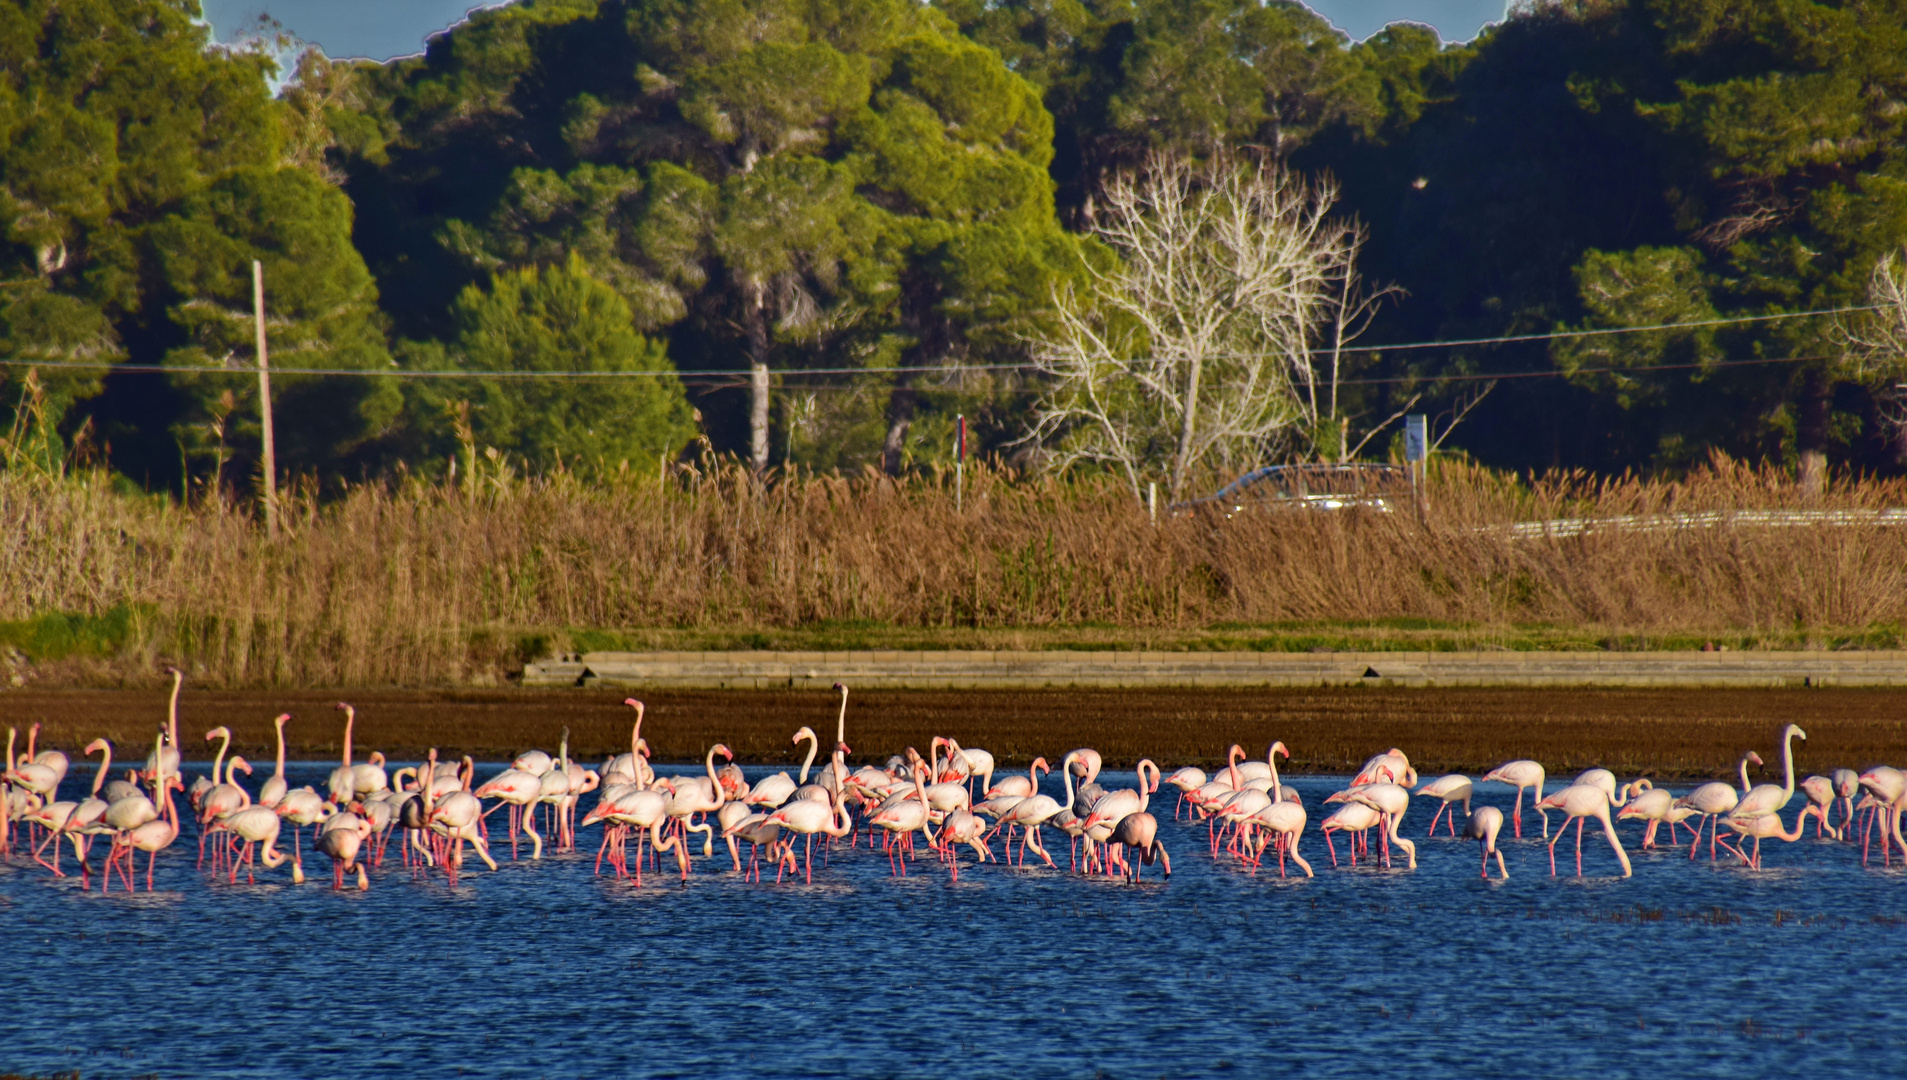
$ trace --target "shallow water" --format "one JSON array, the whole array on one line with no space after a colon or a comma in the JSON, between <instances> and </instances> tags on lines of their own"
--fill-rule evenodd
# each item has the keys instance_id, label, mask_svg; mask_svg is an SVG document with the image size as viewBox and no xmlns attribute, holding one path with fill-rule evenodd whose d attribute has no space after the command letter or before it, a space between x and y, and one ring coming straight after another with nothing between
<instances>
[{"instance_id":1,"label":"shallow water","mask_svg":"<svg viewBox=\"0 0 1907 1080\"><path fill-rule=\"evenodd\" d=\"M1280 879L1274 861L1257 872L1209 857L1203 830L1160 814L1175 873L1134 886L1065 873L1065 839L1046 833L1061 870L973 865L966 849L958 885L929 857L895 880L879 852L837 850L808 885L742 882L721 847L684 882L668 871L635 887L591 875L595 828L580 837L587 852L512 863L494 825L501 870L417 881L392 858L365 893L332 891L325 858L306 852L311 882L293 888L287 867L232 886L194 869L195 832L159 857L156 893L86 892L19 857L0 868L0 942L13 992L0 1066L33 1073L77 1068L86 1076L344 1077L389 1067L424 1075L553 1076L1195 1076L1293 1071L1312 1076L1636 1076L1881 1075L1907 1042L1893 971L1907 939L1907 871L1863 868L1852 844L1766 842L1766 871L1637 850L1639 826L1620 827L1636 871L1626 882L1593 824L1584 837L1585 878L1573 877L1573 837L1561 843L1555 879L1539 840L1505 841L1511 879L1481 881L1473 842L1422 838L1433 806L1421 799L1402 829L1420 844L1418 870L1335 869L1315 826L1332 778L1296 779L1314 821L1300 846L1319 876ZM292 783L322 784L327 766L292 765ZM1482 802L1508 807L1512 790L1482 784Z\"/></svg>"}]
</instances>

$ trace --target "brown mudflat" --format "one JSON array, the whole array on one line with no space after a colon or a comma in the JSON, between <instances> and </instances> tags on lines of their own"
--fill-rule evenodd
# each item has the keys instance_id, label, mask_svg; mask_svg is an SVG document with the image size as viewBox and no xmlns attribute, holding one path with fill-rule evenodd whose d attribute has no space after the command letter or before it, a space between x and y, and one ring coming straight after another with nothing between
<instances>
[{"instance_id":1,"label":"brown mudflat","mask_svg":"<svg viewBox=\"0 0 1907 1080\"><path fill-rule=\"evenodd\" d=\"M938 733L992 751L1004 767L1090 745L1116 766L1149 756L1167 767L1218 762L1233 741L1258 758L1274 738L1291 747L1293 771L1343 771L1392 746L1403 748L1423 773L1484 770L1508 759L1530 757L1559 772L1602 764L1625 775L1712 776L1728 773L1742 752L1753 748L1779 770L1778 730L1788 721L1801 724L1809 738L1797 744L1797 768L1805 773L1907 760L1907 690L1320 689L1316 690L1050 691L1012 692L871 691L850 696L846 737L857 759L877 761L910 745L925 751ZM399 760L418 757L428 748L492 761L535 746L554 751L566 725L574 755L589 761L628 749L632 716L622 692L497 690L432 692L377 691L343 695L359 709L354 743L360 760L373 749ZM744 762L785 764L796 759L790 734L805 723L830 741L837 711L835 695L814 692L658 691L641 695L649 706L643 732L658 761L693 761L720 740ZM317 760L339 752L342 724L337 692L195 691L188 687L181 702L181 733L189 760L209 756L202 733L221 724L233 729L236 749L255 761L270 761L272 717L289 711L289 754ZM145 691L16 691L0 695L0 724L19 727L22 750L28 723L44 722L40 745L74 751L96 736L113 738L120 755L144 755L166 711L166 687Z\"/></svg>"}]
</instances>

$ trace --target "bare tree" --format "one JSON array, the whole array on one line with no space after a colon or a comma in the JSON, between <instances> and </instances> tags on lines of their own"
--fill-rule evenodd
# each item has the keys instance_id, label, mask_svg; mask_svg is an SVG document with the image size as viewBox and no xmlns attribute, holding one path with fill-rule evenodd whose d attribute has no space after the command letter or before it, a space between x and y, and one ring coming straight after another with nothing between
<instances>
[{"instance_id":1,"label":"bare tree","mask_svg":"<svg viewBox=\"0 0 1907 1080\"><path fill-rule=\"evenodd\" d=\"M1362 331L1383 292L1367 290L1354 269L1365 236L1361 225L1329 216L1338 191L1330 179L1308 182L1269 160L1219 156L1201 165L1178 157L1154 156L1140 172L1119 175L1108 185L1091 233L1118 254L1116 266L1090 268L1083 286L1058 289L1050 329L1031 343L1035 363L1050 381L1027 439L1041 442L1054 469L1091 461L1121 470L1137 496L1149 476L1163 475L1170 498L1179 499L1193 475L1214 471L1230 472L1286 447L1312 452L1327 438L1335 456L1344 453L1344 427L1336 421L1342 350Z\"/></svg>"},{"instance_id":2,"label":"bare tree","mask_svg":"<svg viewBox=\"0 0 1907 1080\"><path fill-rule=\"evenodd\" d=\"M1847 346L1853 375L1873 387L1880 413L1892 427L1896 441L1907 446L1907 388L1900 385L1907 376L1907 263L1901 251L1884 256L1872 271L1867 299L1872 309L1842 323L1841 334Z\"/></svg>"}]
</instances>

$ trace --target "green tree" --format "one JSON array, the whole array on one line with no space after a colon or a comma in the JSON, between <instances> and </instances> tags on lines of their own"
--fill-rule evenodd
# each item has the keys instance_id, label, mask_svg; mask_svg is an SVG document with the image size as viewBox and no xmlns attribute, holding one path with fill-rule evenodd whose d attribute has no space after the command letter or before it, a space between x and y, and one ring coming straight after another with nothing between
<instances>
[{"instance_id":1,"label":"green tree","mask_svg":"<svg viewBox=\"0 0 1907 1080\"><path fill-rule=\"evenodd\" d=\"M637 332L630 308L615 289L591 276L580 255L558 266L501 271L486 290L472 285L460 295L452 312L458 330L450 348L459 368L475 372L672 372L664 345ZM615 470L621 463L651 463L661 454L675 455L695 432L681 384L672 374L595 379L494 379L475 382L471 426L479 442L518 457L538 469ZM417 401L426 423L443 416L443 403L463 391L463 386L432 381Z\"/></svg>"},{"instance_id":2,"label":"green tree","mask_svg":"<svg viewBox=\"0 0 1907 1080\"><path fill-rule=\"evenodd\" d=\"M1283 156L1332 124L1366 125L1375 117L1379 81L1348 47L1348 40L1305 5L1287 0L1157 0L1143 4L1127 0L935 0L968 36L1005 56L1013 70L1037 85L1056 121L1054 174L1065 214L1082 226L1090 223L1099 190L1114 171L1136 165L1149 151L1199 154L1251 145Z\"/></svg>"},{"instance_id":3,"label":"green tree","mask_svg":"<svg viewBox=\"0 0 1907 1080\"><path fill-rule=\"evenodd\" d=\"M386 166L358 160L349 188L367 210L366 246L401 330L415 337L447 336L448 284L575 255L626 299L642 328L669 328L673 354L694 367L750 371L746 403L720 391L700 398L718 444L765 464L771 446L768 369L859 368L865 375L809 377L857 386L861 403L887 398L886 443L900 443L933 369L963 355L1019 355L1018 324L1049 296L1051 276L1070 266L1071 242L1057 227L1050 183L1051 123L1034 90L987 50L961 38L937 13L902 0L740 0L586 4L534 1L478 14L415 59L379 75L376 108L397 119Z\"/></svg>"},{"instance_id":4,"label":"green tree","mask_svg":"<svg viewBox=\"0 0 1907 1080\"><path fill-rule=\"evenodd\" d=\"M1553 350L1564 369L1615 368L1586 381L1616 389L1624 407L1657 407L1660 455L1705 445L1787 456L1807 490L1821 489L1831 448L1847 454L1863 432L1862 404L1835 415L1836 386L1858 383L1867 369L1834 317L1766 318L1863 304L1877 265L1907 239L1907 4L1894 0L1747 2L1743 0L1637 1L1659 33L1659 63L1676 78L1668 92L1610 94L1656 127L1673 155L1673 184L1665 192L1679 235L1679 244L1588 252L1575 271L1588 327L1748 317L1760 320L1698 330L1570 340ZM1680 364L1693 369L1636 371Z\"/></svg>"},{"instance_id":5,"label":"green tree","mask_svg":"<svg viewBox=\"0 0 1907 1080\"><path fill-rule=\"evenodd\" d=\"M280 154L281 126L265 86L266 59L255 55L210 49L195 6L181 0L20 0L0 7L0 271L0 354L59 363L123 361L156 364L179 332L157 314L145 233L174 212L179 202L228 170L272 166ZM47 368L42 374L49 414L57 416L103 389L99 371ZM0 369L0 411L12 406L19 369ZM138 432L110 432L120 451L137 450Z\"/></svg>"},{"instance_id":6,"label":"green tree","mask_svg":"<svg viewBox=\"0 0 1907 1080\"><path fill-rule=\"evenodd\" d=\"M256 380L245 375L255 367L251 263L258 259L264 274L276 437L282 469L334 472L346 456L389 428L401 408L401 395L391 380L348 375L298 376L300 368L386 370L390 367L375 285L351 241L351 206L343 194L303 168L254 168L233 171L182 200L175 211L146 231L151 260L172 298L166 312L186 341L165 354L173 382L194 405L179 422L182 437L203 428L210 415L233 410L225 394L234 394L241 422L224 433L241 439L246 450L257 437Z\"/></svg>"}]
</instances>

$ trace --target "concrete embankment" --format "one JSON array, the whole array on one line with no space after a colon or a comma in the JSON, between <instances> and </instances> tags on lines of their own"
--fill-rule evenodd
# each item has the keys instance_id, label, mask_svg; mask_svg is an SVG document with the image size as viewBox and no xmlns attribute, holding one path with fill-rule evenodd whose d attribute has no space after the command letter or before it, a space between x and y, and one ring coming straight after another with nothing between
<instances>
[{"instance_id":1,"label":"concrete embankment","mask_svg":"<svg viewBox=\"0 0 1907 1080\"><path fill-rule=\"evenodd\" d=\"M1603 652L1341 652L1337 653L1074 651L954 651L730 652L604 652L556 657L525 666L524 686L635 687L694 689L824 689L835 680L866 689L1009 690L1056 688L1283 687L1707 687L1762 688L1907 686L1907 651Z\"/></svg>"}]
</instances>

